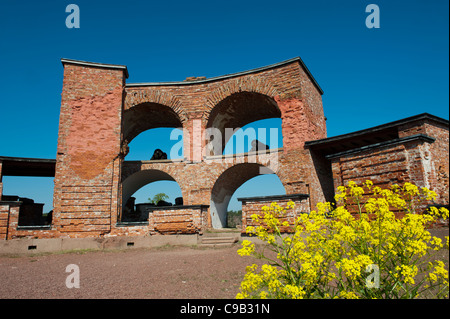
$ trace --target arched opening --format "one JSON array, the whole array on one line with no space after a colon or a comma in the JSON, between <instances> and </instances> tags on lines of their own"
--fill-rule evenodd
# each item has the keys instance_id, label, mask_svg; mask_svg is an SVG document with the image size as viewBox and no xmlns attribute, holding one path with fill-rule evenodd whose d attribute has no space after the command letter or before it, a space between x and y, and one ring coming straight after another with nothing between
<instances>
[{"instance_id":1,"label":"arched opening","mask_svg":"<svg viewBox=\"0 0 450 319\"><path fill-rule=\"evenodd\" d=\"M183 159L183 130L176 128L155 128L144 131L137 136L128 144L129 152L124 159L127 161L145 160L158 159ZM161 158L157 158L156 150L162 150Z\"/></svg>"},{"instance_id":2,"label":"arched opening","mask_svg":"<svg viewBox=\"0 0 450 319\"><path fill-rule=\"evenodd\" d=\"M262 178L264 179L263 183L267 181L268 177L279 181L279 184L266 185L259 182L259 188L249 189L242 187L240 190L247 196L259 196L285 194L284 188L278 178L275 174L265 174L261 175L260 171L261 164L255 163L243 163L232 166L222 173L213 186L210 207L212 228L218 229L227 227L227 213L229 209L230 201L237 190L247 182L253 179ZM257 185L249 182L251 187Z\"/></svg>"},{"instance_id":3,"label":"arched opening","mask_svg":"<svg viewBox=\"0 0 450 319\"><path fill-rule=\"evenodd\" d=\"M216 105L211 112L207 124L207 132L206 137L207 141L211 147L208 155L222 155L224 151L225 146L230 139L239 129L251 123L262 120L268 119L281 118L281 112L275 100L267 95L254 92L239 92L229 96ZM253 131L246 136L251 138ZM281 130L277 133L281 136Z\"/></svg>"},{"instance_id":4,"label":"arched opening","mask_svg":"<svg viewBox=\"0 0 450 319\"><path fill-rule=\"evenodd\" d=\"M138 221L147 220L141 205L142 204L154 206L180 205L180 198L182 198L182 192L179 185L171 175L159 170L152 169L139 171L126 178L122 184L122 210L121 221ZM163 198L164 203L151 203L152 198L156 195L162 193L168 195L170 198Z\"/></svg>"},{"instance_id":5,"label":"arched opening","mask_svg":"<svg viewBox=\"0 0 450 319\"><path fill-rule=\"evenodd\" d=\"M281 118L271 118L269 119L259 120L248 124L241 128L236 130L232 136L228 140L223 151L223 155L246 153L252 151L259 151L267 149L277 149L283 147L283 142L281 126ZM254 142L256 139L259 143L258 145Z\"/></svg>"},{"instance_id":6,"label":"arched opening","mask_svg":"<svg viewBox=\"0 0 450 319\"><path fill-rule=\"evenodd\" d=\"M169 107L161 104L151 103L142 103L131 108L125 111L123 115L123 137L129 142L142 132L153 128L166 127L178 128L182 127L182 123L178 115Z\"/></svg>"},{"instance_id":7,"label":"arched opening","mask_svg":"<svg viewBox=\"0 0 450 319\"><path fill-rule=\"evenodd\" d=\"M139 161L175 159L183 158L183 142L182 121L176 112L171 108L162 104L145 102L134 106L123 112L123 141L128 147L128 151L124 161ZM169 174L158 170L144 170L135 173L125 179L122 183L122 200L121 221L132 221L146 219L145 214L141 214L140 208L157 202L156 194L164 194L170 196L160 198L162 205L170 205L182 202L181 188Z\"/></svg>"},{"instance_id":8,"label":"arched opening","mask_svg":"<svg viewBox=\"0 0 450 319\"><path fill-rule=\"evenodd\" d=\"M183 157L183 142L182 123L178 115L169 107L161 104L151 103L142 103L131 108L125 111L123 115L123 136L124 142L129 146L129 152L125 159L127 160L175 159ZM159 150L162 152L155 152Z\"/></svg>"}]
</instances>

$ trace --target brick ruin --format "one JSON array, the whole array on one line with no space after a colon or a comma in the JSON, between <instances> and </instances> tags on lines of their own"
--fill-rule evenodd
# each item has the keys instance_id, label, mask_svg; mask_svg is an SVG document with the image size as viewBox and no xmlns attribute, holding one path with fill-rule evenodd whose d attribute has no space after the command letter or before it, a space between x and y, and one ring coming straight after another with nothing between
<instances>
[{"instance_id":1,"label":"brick ruin","mask_svg":"<svg viewBox=\"0 0 450 319\"><path fill-rule=\"evenodd\" d=\"M224 227L229 200L238 187L250 179L263 173L275 173L285 188L286 196L243 198L243 230L250 221L249 216L263 205L274 200L283 204L292 198L297 204L294 214L307 213L319 202L332 200L336 187L354 180L358 182L370 179L380 186L409 181L435 190L438 194L435 204L449 205L449 121L426 113L352 133L327 138L326 125L321 96L323 92L300 58L294 59L244 72L211 78L191 77L182 82L150 83L126 83L128 72L126 66L103 64L63 59L64 73L56 159L44 159L0 157L0 239L27 238L65 238L175 234L201 234L207 229ZM227 128L237 128L266 118L281 118L283 147L223 156L223 147L228 140ZM184 158L126 161L129 143L142 132L159 126L183 129ZM2 176L54 176L54 205L51 222L31 222L30 212L42 216L42 204L3 194ZM146 184L162 180L176 181L182 190L182 204L166 207L141 206L144 217L130 222L123 217L126 205L133 193ZM215 132L216 141L212 142L211 132Z\"/></svg>"}]
</instances>

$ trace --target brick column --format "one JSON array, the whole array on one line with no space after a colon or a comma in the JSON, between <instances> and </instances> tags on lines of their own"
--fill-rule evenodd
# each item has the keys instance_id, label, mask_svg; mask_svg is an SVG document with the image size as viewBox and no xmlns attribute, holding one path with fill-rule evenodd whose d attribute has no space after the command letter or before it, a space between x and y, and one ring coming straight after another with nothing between
<instances>
[{"instance_id":1,"label":"brick column","mask_svg":"<svg viewBox=\"0 0 450 319\"><path fill-rule=\"evenodd\" d=\"M127 74L126 67L122 66L107 65L68 60L62 60L64 67L64 77L60 118L55 180L54 203L54 224L63 236L78 237L96 236L109 232L117 220L120 166L121 127L123 107L123 90Z\"/></svg>"},{"instance_id":2,"label":"brick column","mask_svg":"<svg viewBox=\"0 0 450 319\"><path fill-rule=\"evenodd\" d=\"M0 200L1 200L3 192L3 188L2 177L3 176L2 171L2 163L4 162L0 161Z\"/></svg>"},{"instance_id":3,"label":"brick column","mask_svg":"<svg viewBox=\"0 0 450 319\"><path fill-rule=\"evenodd\" d=\"M298 90L293 92L279 95L274 97L281 111L283 142L284 153L286 153L294 149L303 149L305 141L307 141L326 138L326 125L323 110L314 112L311 109L308 105L306 99L303 98L300 90Z\"/></svg>"},{"instance_id":4,"label":"brick column","mask_svg":"<svg viewBox=\"0 0 450 319\"><path fill-rule=\"evenodd\" d=\"M205 142L204 138L205 124L203 120L199 117L194 115L184 123L184 133L183 137L184 145L184 158L189 161L196 162L201 162L205 154L203 153L204 149Z\"/></svg>"},{"instance_id":5,"label":"brick column","mask_svg":"<svg viewBox=\"0 0 450 319\"><path fill-rule=\"evenodd\" d=\"M334 158L331 160L332 174L334 189L336 190L338 186L344 186L344 183L342 174L340 158Z\"/></svg>"}]
</instances>

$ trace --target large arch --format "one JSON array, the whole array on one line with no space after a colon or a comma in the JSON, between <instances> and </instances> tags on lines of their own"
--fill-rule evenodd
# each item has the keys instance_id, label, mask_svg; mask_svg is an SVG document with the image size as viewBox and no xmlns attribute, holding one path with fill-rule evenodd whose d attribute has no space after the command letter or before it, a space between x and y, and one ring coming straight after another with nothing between
<instances>
[{"instance_id":1,"label":"large arch","mask_svg":"<svg viewBox=\"0 0 450 319\"><path fill-rule=\"evenodd\" d=\"M211 218L211 224L213 228L222 228L226 226L226 218L228 205L233 194L239 187L247 181L262 174L260 169L263 165L256 163L242 163L230 167L222 173L216 181L211 192L210 210ZM267 170L271 171L268 167Z\"/></svg>"},{"instance_id":2,"label":"large arch","mask_svg":"<svg viewBox=\"0 0 450 319\"><path fill-rule=\"evenodd\" d=\"M221 145L214 143L214 155L222 154L225 146L232 134L226 134L226 128L237 129L235 128L240 128L250 123L260 120L272 118L281 118L281 112L276 101L271 97L267 95L255 92L251 92L243 91L244 92L233 93L219 102L210 112L206 128L209 129L214 128L219 130L222 138ZM210 131L214 134L214 130ZM207 136L208 140L211 137Z\"/></svg>"},{"instance_id":3,"label":"large arch","mask_svg":"<svg viewBox=\"0 0 450 319\"><path fill-rule=\"evenodd\" d=\"M162 127L182 128L182 120L174 110L168 106L160 104L146 102L134 106L124 111L123 116L123 139L130 143L136 136L145 131L150 129Z\"/></svg>"},{"instance_id":4,"label":"large arch","mask_svg":"<svg viewBox=\"0 0 450 319\"><path fill-rule=\"evenodd\" d=\"M254 92L271 97L279 95L276 85L271 81L264 77L254 76L250 76L250 78L236 78L223 83L217 88L210 93L207 98L206 106L209 113L218 103L219 103L230 95L241 92Z\"/></svg>"},{"instance_id":5,"label":"large arch","mask_svg":"<svg viewBox=\"0 0 450 319\"><path fill-rule=\"evenodd\" d=\"M182 122L187 121L187 115L183 108L181 103L179 99L173 95L169 93L161 91L157 88L131 88L127 87L126 92L124 104L125 104L125 110L130 109L137 105L145 103L152 103L156 104L165 105L171 108L178 115Z\"/></svg>"}]
</instances>

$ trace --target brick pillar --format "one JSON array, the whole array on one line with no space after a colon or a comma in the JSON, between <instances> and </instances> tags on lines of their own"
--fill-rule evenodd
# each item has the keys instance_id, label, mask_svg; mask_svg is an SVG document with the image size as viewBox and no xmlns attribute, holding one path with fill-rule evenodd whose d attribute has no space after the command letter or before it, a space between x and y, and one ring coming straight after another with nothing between
<instances>
[{"instance_id":1,"label":"brick pillar","mask_svg":"<svg viewBox=\"0 0 450 319\"><path fill-rule=\"evenodd\" d=\"M200 162L203 160L205 140L204 139L205 124L201 117L195 115L194 113L184 124L184 133L183 137L184 143L184 158L189 161L196 162Z\"/></svg>"},{"instance_id":2,"label":"brick pillar","mask_svg":"<svg viewBox=\"0 0 450 319\"><path fill-rule=\"evenodd\" d=\"M121 127L123 107L123 89L127 75L126 67L120 66L98 64L68 60L62 60L64 67L64 75L59 130L55 179L54 202L54 224L62 236L77 237L97 236L109 232L117 220L120 174L120 165Z\"/></svg>"},{"instance_id":3,"label":"brick pillar","mask_svg":"<svg viewBox=\"0 0 450 319\"><path fill-rule=\"evenodd\" d=\"M4 162L0 161L0 200L1 200L3 192L3 188L2 177L3 176L2 171L2 163Z\"/></svg>"},{"instance_id":4,"label":"brick pillar","mask_svg":"<svg viewBox=\"0 0 450 319\"><path fill-rule=\"evenodd\" d=\"M274 98L278 105L281 111L283 142L284 153L286 153L294 149L303 149L305 141L307 141L326 138L326 124L322 109L319 111L313 112L299 90L293 92L276 96Z\"/></svg>"},{"instance_id":5,"label":"brick pillar","mask_svg":"<svg viewBox=\"0 0 450 319\"><path fill-rule=\"evenodd\" d=\"M414 141L405 144L405 150L407 154L406 158L407 162L408 170L409 180L419 187L426 187L426 179L421 150L422 144L420 141Z\"/></svg>"},{"instance_id":6,"label":"brick pillar","mask_svg":"<svg viewBox=\"0 0 450 319\"><path fill-rule=\"evenodd\" d=\"M334 189L336 190L338 186L344 186L344 183L342 174L340 158L335 158L331 160L332 174Z\"/></svg>"}]
</instances>

